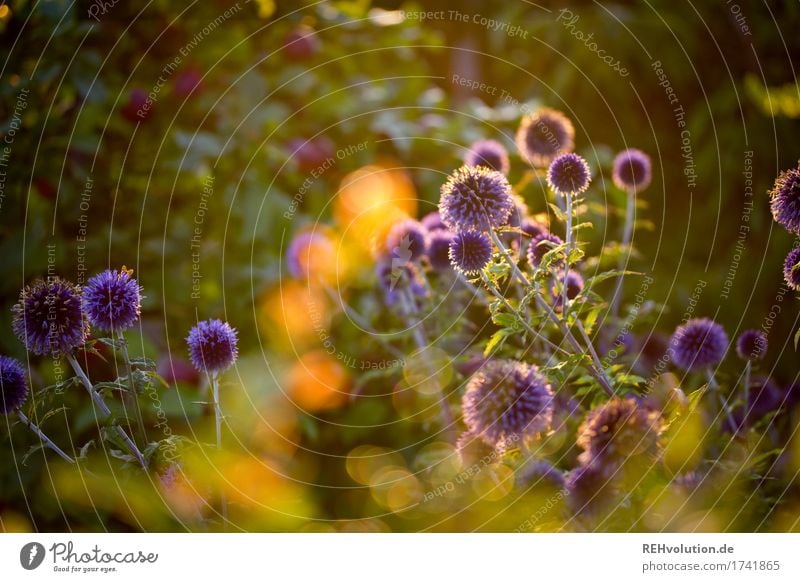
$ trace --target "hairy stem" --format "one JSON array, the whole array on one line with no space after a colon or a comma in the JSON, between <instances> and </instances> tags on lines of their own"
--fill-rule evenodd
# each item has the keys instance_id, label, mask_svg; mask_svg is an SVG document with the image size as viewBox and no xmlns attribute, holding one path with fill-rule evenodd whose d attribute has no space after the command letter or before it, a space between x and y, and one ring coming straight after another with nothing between
<instances>
[{"instance_id":1,"label":"hairy stem","mask_svg":"<svg viewBox=\"0 0 800 582\"><path fill-rule=\"evenodd\" d=\"M617 267L621 271L625 269L627 261L630 255L629 249L632 238L635 214L635 192L632 190L627 192L626 214L622 239L622 249ZM615 318L618 314L621 297L623 292L624 276L621 275L617 281L612 301L611 312Z\"/></svg>"},{"instance_id":2,"label":"hairy stem","mask_svg":"<svg viewBox=\"0 0 800 582\"><path fill-rule=\"evenodd\" d=\"M537 304L546 314L551 321L557 325L564 336L573 348L576 354L585 353L585 349L580 344L563 321L556 315L537 290L534 296ZM521 271L514 261L508 254L502 243L494 231L490 231L490 235L500 251L511 268L514 275L526 288L530 288L531 284L527 278ZM610 397L614 394L614 389L606 375L600 362L596 357L593 357L593 363L588 366L589 373L594 377Z\"/></svg>"},{"instance_id":3,"label":"hairy stem","mask_svg":"<svg viewBox=\"0 0 800 582\"><path fill-rule=\"evenodd\" d=\"M133 409L138 427L143 439L147 442L147 436L140 405L133 377L133 369L130 358L124 333L120 330L118 333L118 339L121 351L126 367L128 378L129 390L129 394L123 396L123 401L127 403Z\"/></svg>"},{"instance_id":4,"label":"hairy stem","mask_svg":"<svg viewBox=\"0 0 800 582\"><path fill-rule=\"evenodd\" d=\"M85 373L77 360L72 353L67 353L66 357L76 374L79 378L90 395L93 401L99 410L103 418L107 418L111 416L111 412L101 395L95 390L91 381ZM143 455L134 442L120 425L113 424L114 428L125 443L129 450L141 465L143 469L147 469L147 464Z\"/></svg>"},{"instance_id":5,"label":"hairy stem","mask_svg":"<svg viewBox=\"0 0 800 582\"><path fill-rule=\"evenodd\" d=\"M219 379L218 372L213 372L211 376L211 387L215 420L216 449L222 451L222 411L219 393ZM221 514L223 519L223 523L227 523L227 500L223 489L220 493L220 498Z\"/></svg>"},{"instance_id":6,"label":"hairy stem","mask_svg":"<svg viewBox=\"0 0 800 582\"><path fill-rule=\"evenodd\" d=\"M512 313L523 327L536 338L560 353L568 355L568 352L543 336L529 325L521 313L512 306L499 291L493 281L489 279L485 272L482 272L481 275L484 282L495 297L502 302L506 309Z\"/></svg>"},{"instance_id":7,"label":"hairy stem","mask_svg":"<svg viewBox=\"0 0 800 582\"><path fill-rule=\"evenodd\" d=\"M35 434L40 438L45 445L59 455L64 460L71 464L75 464L75 460L67 454L50 439L44 433L36 424L29 420L21 410L17 410L17 413L21 421Z\"/></svg>"},{"instance_id":8,"label":"hairy stem","mask_svg":"<svg viewBox=\"0 0 800 582\"><path fill-rule=\"evenodd\" d=\"M562 287L562 319L566 321L568 312L569 302L567 281L567 277L569 273L570 265L570 258L574 244L572 233L572 224L573 214L572 203L573 193L568 193L564 195L566 202L566 230L565 235L566 241L566 255L564 273L564 277Z\"/></svg>"}]
</instances>

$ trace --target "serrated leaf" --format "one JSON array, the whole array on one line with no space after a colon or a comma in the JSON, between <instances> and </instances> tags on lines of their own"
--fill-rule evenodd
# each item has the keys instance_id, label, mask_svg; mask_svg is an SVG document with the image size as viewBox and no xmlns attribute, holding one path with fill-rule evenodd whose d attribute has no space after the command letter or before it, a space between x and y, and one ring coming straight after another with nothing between
<instances>
[{"instance_id":1,"label":"serrated leaf","mask_svg":"<svg viewBox=\"0 0 800 582\"><path fill-rule=\"evenodd\" d=\"M590 288L599 283L615 277L632 275L637 276L643 275L643 273L625 270L610 270L591 277L586 282L586 286Z\"/></svg>"},{"instance_id":2,"label":"serrated leaf","mask_svg":"<svg viewBox=\"0 0 800 582\"><path fill-rule=\"evenodd\" d=\"M156 369L156 364L154 360L144 357L138 357L136 358L131 358L130 361L131 366L140 368L151 369Z\"/></svg>"},{"instance_id":3,"label":"serrated leaf","mask_svg":"<svg viewBox=\"0 0 800 582\"><path fill-rule=\"evenodd\" d=\"M558 220L564 222L566 219L566 215L555 203L548 202L548 205Z\"/></svg>"}]
</instances>

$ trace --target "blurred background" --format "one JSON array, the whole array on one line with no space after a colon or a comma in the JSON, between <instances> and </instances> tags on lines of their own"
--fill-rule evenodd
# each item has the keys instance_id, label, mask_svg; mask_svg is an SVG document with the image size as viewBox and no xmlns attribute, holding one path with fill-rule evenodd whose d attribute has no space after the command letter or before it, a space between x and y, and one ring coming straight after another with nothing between
<instances>
[{"instance_id":1,"label":"blurred background","mask_svg":"<svg viewBox=\"0 0 800 582\"><path fill-rule=\"evenodd\" d=\"M88 465L79 478L56 467L38 450L22 458L35 439L7 422L0 435L0 512L3 530L197 530L195 517L208 497L226 491L236 529L330 531L505 530L519 528L527 511L506 487L477 478L452 496L432 495L460 474L450 447L435 437L435 408L401 390L403 376L371 367L409 355L393 353L341 312L342 300L380 320L381 306L364 290L374 286L374 246L397 217L425 215L438 203L439 187L475 139L494 138L515 152L513 137L522 115L543 105L564 111L576 125L576 148L595 170L593 229L588 235L596 255L612 257L624 198L611 184L609 164L617 150L636 146L653 156L654 182L640 199L635 268L653 276L647 299L658 307L640 329L669 334L683 317L699 282L706 282L694 312L718 318L732 338L745 328L768 325L771 350L761 369L784 384L796 381L797 304L782 284L781 265L794 240L770 220L767 193L779 171L797 165L800 99L794 66L800 51L800 4L793 2L494 2L283 2L278 0L125 3L9 0L1 4L0 181L0 352L29 361L35 387L56 382L51 359L28 356L10 331L11 309L22 286L53 268L78 284L103 268L131 267L144 289L142 324L128 336L134 353L153 359L163 380L158 400L173 435L208 441L213 421L204 403L206 386L188 364L184 337L196 320L220 316L239 329L241 360L222 380L230 447L216 457L185 452L186 478L163 471L149 476L120 472L108 458ZM43 422L49 435L78 449L93 440L93 417L78 389L43 396L40 413L66 406ZM325 232L336 248L314 250L312 269L324 274L325 286L292 279L284 259L289 241L306 230ZM113 379L113 366L99 354L82 354L94 379ZM526 193L531 212L547 213L545 188L539 179ZM153 439L165 438L154 408L149 413ZM510 182L525 178L517 163ZM88 455L104 456L95 442Z\"/></svg>"}]
</instances>

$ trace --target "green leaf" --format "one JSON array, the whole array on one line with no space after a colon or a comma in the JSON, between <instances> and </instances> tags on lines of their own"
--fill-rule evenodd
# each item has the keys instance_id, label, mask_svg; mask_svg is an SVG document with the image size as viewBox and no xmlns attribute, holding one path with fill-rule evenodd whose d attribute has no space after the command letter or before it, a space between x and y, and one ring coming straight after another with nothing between
<instances>
[{"instance_id":1,"label":"green leaf","mask_svg":"<svg viewBox=\"0 0 800 582\"><path fill-rule=\"evenodd\" d=\"M505 341L509 335L508 329L500 329L492 335L487 344L484 350L484 356L488 356L495 350L502 346Z\"/></svg>"}]
</instances>

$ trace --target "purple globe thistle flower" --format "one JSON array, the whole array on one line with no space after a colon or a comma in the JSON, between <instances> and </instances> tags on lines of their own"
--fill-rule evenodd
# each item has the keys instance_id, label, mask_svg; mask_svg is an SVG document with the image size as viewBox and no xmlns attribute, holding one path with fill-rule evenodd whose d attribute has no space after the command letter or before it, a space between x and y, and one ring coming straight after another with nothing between
<instances>
[{"instance_id":1,"label":"purple globe thistle flower","mask_svg":"<svg viewBox=\"0 0 800 582\"><path fill-rule=\"evenodd\" d=\"M556 235L548 232L545 232L533 238L531 241L527 251L527 256L529 264L534 268L540 265L545 255L555 247L563 244L562 239ZM556 260L554 266L559 267L563 267L564 263L564 258Z\"/></svg>"},{"instance_id":2,"label":"purple globe thistle flower","mask_svg":"<svg viewBox=\"0 0 800 582\"><path fill-rule=\"evenodd\" d=\"M629 192L638 192L642 191L648 187L652 178L652 169L650 157L640 150L632 148L621 151L614 159L612 175L615 185L622 190Z\"/></svg>"},{"instance_id":3,"label":"purple globe thistle flower","mask_svg":"<svg viewBox=\"0 0 800 582\"><path fill-rule=\"evenodd\" d=\"M504 146L496 140L481 140L472 144L464 159L465 166L484 166L492 170L500 172L504 174L508 174L510 168L510 164L508 154Z\"/></svg>"},{"instance_id":4,"label":"purple globe thistle flower","mask_svg":"<svg viewBox=\"0 0 800 582\"><path fill-rule=\"evenodd\" d=\"M547 174L547 183L553 190L561 194L580 193L584 192L588 187L591 181L591 173L587 162L579 154L567 153L558 157L550 164Z\"/></svg>"},{"instance_id":5,"label":"purple globe thistle flower","mask_svg":"<svg viewBox=\"0 0 800 582\"><path fill-rule=\"evenodd\" d=\"M547 232L547 229L541 224L528 216L521 221L520 228L523 232L527 234L532 239L538 236Z\"/></svg>"},{"instance_id":6,"label":"purple globe thistle flower","mask_svg":"<svg viewBox=\"0 0 800 582\"><path fill-rule=\"evenodd\" d=\"M584 288L584 281L581 275L577 271L571 270L566 275L566 283L567 296L570 301L575 299ZM564 274L561 270L553 280L551 284L551 293L553 297L553 303L556 308L560 308L563 300L563 293L560 286L564 283Z\"/></svg>"},{"instance_id":7,"label":"purple globe thistle flower","mask_svg":"<svg viewBox=\"0 0 800 582\"><path fill-rule=\"evenodd\" d=\"M418 259L425 253L428 232L420 222L412 219L405 219L393 225L388 234L386 242L386 249L390 256L403 260L413 261Z\"/></svg>"},{"instance_id":8,"label":"purple globe thistle flower","mask_svg":"<svg viewBox=\"0 0 800 582\"><path fill-rule=\"evenodd\" d=\"M379 285L383 289L387 305L393 305L399 300L401 293L408 291L415 296L424 296L426 292L425 284L415 264L401 259L385 257L377 262L376 273Z\"/></svg>"},{"instance_id":9,"label":"purple globe thistle flower","mask_svg":"<svg viewBox=\"0 0 800 582\"><path fill-rule=\"evenodd\" d=\"M26 399L29 391L27 380L24 368L18 360L4 355L0 355L0 413L4 414L8 414L20 408Z\"/></svg>"},{"instance_id":10,"label":"purple globe thistle flower","mask_svg":"<svg viewBox=\"0 0 800 582\"><path fill-rule=\"evenodd\" d=\"M441 216L438 210L429 213L424 216L420 221L423 227L430 233L436 230L447 230L447 228L443 221L442 222Z\"/></svg>"},{"instance_id":11,"label":"purple globe thistle flower","mask_svg":"<svg viewBox=\"0 0 800 582\"><path fill-rule=\"evenodd\" d=\"M543 460L532 461L523 466L517 476L516 481L517 486L521 488L547 488L559 491L565 488L566 481L563 473L547 461Z\"/></svg>"},{"instance_id":12,"label":"purple globe thistle flower","mask_svg":"<svg viewBox=\"0 0 800 582\"><path fill-rule=\"evenodd\" d=\"M124 267L119 271L107 270L90 278L87 284L83 289L83 308L90 323L99 329L107 332L124 330L129 328L139 319L141 311L141 289L136 279L132 277L133 271Z\"/></svg>"},{"instance_id":13,"label":"purple globe thistle flower","mask_svg":"<svg viewBox=\"0 0 800 582\"><path fill-rule=\"evenodd\" d=\"M492 446L516 440L549 430L554 410L552 389L536 366L512 360L493 360L484 365L468 382L462 401L464 420L469 430L483 439L486 443Z\"/></svg>"},{"instance_id":14,"label":"purple globe thistle flower","mask_svg":"<svg viewBox=\"0 0 800 582\"><path fill-rule=\"evenodd\" d=\"M427 242L426 253L425 253L432 268L437 271L443 271L451 268L450 256L449 255L450 245L455 236L451 231L441 229L430 232Z\"/></svg>"},{"instance_id":15,"label":"purple globe thistle flower","mask_svg":"<svg viewBox=\"0 0 800 582\"><path fill-rule=\"evenodd\" d=\"M736 347L737 355L743 360L755 361L763 359L766 354L768 344L766 335L761 330L753 329L743 331L737 341Z\"/></svg>"},{"instance_id":16,"label":"purple globe thistle flower","mask_svg":"<svg viewBox=\"0 0 800 582\"><path fill-rule=\"evenodd\" d=\"M784 402L785 395L775 381L770 378L759 376L751 379L748 394L748 401L745 405L739 405L732 412L733 426L724 418L722 428L727 432L740 432L752 426L768 414L774 412L780 408Z\"/></svg>"},{"instance_id":17,"label":"purple globe thistle flower","mask_svg":"<svg viewBox=\"0 0 800 582\"><path fill-rule=\"evenodd\" d=\"M567 505L574 514L588 515L614 504L618 491L618 487L614 479L613 465L594 461L587 464L582 465L571 471L566 475L565 484L567 492Z\"/></svg>"},{"instance_id":18,"label":"purple globe thistle flower","mask_svg":"<svg viewBox=\"0 0 800 582\"><path fill-rule=\"evenodd\" d=\"M452 265L459 271L468 275L476 274L482 271L491 261L493 254L493 245L488 235L484 233L471 231L465 231L455 235L449 246L449 257Z\"/></svg>"},{"instance_id":19,"label":"purple globe thistle flower","mask_svg":"<svg viewBox=\"0 0 800 582\"><path fill-rule=\"evenodd\" d=\"M192 328L186 340L188 345L190 359L195 368L201 372L215 373L224 371L234 363L238 356L238 345L237 331L226 322L216 319L211 319L200 322Z\"/></svg>"},{"instance_id":20,"label":"purple globe thistle flower","mask_svg":"<svg viewBox=\"0 0 800 582\"><path fill-rule=\"evenodd\" d=\"M800 246L790 251L785 260L783 272L786 284L793 290L800 290Z\"/></svg>"},{"instance_id":21,"label":"purple globe thistle flower","mask_svg":"<svg viewBox=\"0 0 800 582\"><path fill-rule=\"evenodd\" d=\"M504 175L496 171L480 166L463 166L452 174L442 187L439 208L442 220L449 229L455 231L486 231L506 224L514 207L514 201L511 195L511 187Z\"/></svg>"},{"instance_id":22,"label":"purple globe thistle flower","mask_svg":"<svg viewBox=\"0 0 800 582\"><path fill-rule=\"evenodd\" d=\"M793 168L780 174L777 178L773 188L770 192L771 200L771 210L774 220L792 233L800 234L800 168Z\"/></svg>"},{"instance_id":23,"label":"purple globe thistle flower","mask_svg":"<svg viewBox=\"0 0 800 582\"><path fill-rule=\"evenodd\" d=\"M728 348L728 337L721 325L707 318L691 319L677 328L673 335L670 343L675 363L686 371L690 371L712 366L722 361Z\"/></svg>"},{"instance_id":24,"label":"purple globe thistle flower","mask_svg":"<svg viewBox=\"0 0 800 582\"><path fill-rule=\"evenodd\" d=\"M38 355L67 353L84 344L89 332L89 324L82 309L80 287L58 277L48 277L47 280L38 280L21 291L19 301L12 309L14 316L12 327L15 334L30 352Z\"/></svg>"},{"instance_id":25,"label":"purple globe thistle flower","mask_svg":"<svg viewBox=\"0 0 800 582\"><path fill-rule=\"evenodd\" d=\"M532 115L524 118L521 123L516 135L516 143L522 157L535 167L543 167L548 165L558 156L572 151L574 147L574 128L570 120L560 112L549 108L542 108Z\"/></svg>"},{"instance_id":26,"label":"purple globe thistle flower","mask_svg":"<svg viewBox=\"0 0 800 582\"><path fill-rule=\"evenodd\" d=\"M615 396L607 402L589 412L578 430L577 445L584 450L579 459L585 463L595 460L602 461L624 461L631 457L641 455L654 455L659 450L659 438L664 429L664 422L659 412L649 407L642 406L633 398L620 398Z\"/></svg>"}]
</instances>

